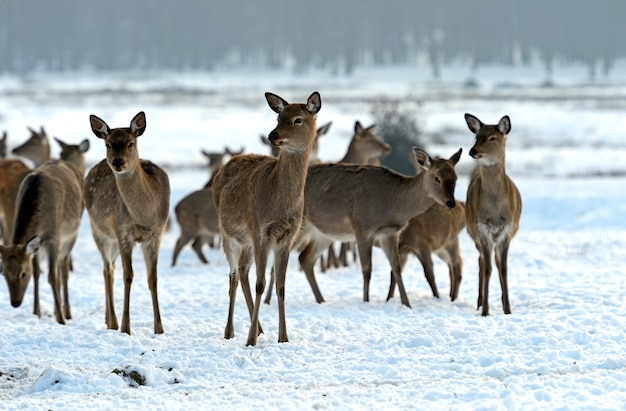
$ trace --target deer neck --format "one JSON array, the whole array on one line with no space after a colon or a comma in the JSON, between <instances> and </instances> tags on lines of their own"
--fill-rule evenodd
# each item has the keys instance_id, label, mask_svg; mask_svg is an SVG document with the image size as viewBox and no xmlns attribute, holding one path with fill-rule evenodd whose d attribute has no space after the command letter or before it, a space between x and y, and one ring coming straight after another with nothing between
<instances>
[{"instance_id":1,"label":"deer neck","mask_svg":"<svg viewBox=\"0 0 626 411\"><path fill-rule=\"evenodd\" d=\"M425 181L424 177L425 173L412 177L407 177L401 182L399 186L393 202L393 207L401 214L400 219L406 221L423 213L435 203L435 200L426 192Z\"/></svg>"},{"instance_id":2,"label":"deer neck","mask_svg":"<svg viewBox=\"0 0 626 411\"><path fill-rule=\"evenodd\" d=\"M282 193L288 196L292 202L303 195L305 181L309 164L309 160L311 151L311 146L306 152L294 152L280 151L274 172L274 187L283 190L288 189Z\"/></svg>"},{"instance_id":3,"label":"deer neck","mask_svg":"<svg viewBox=\"0 0 626 411\"><path fill-rule=\"evenodd\" d=\"M114 173L115 179L119 194L127 209L134 219L138 221L147 220L151 221L153 216L158 212L158 208L159 202L155 192L140 164L139 163L137 169L132 172L124 174L120 174Z\"/></svg>"},{"instance_id":4,"label":"deer neck","mask_svg":"<svg viewBox=\"0 0 626 411\"><path fill-rule=\"evenodd\" d=\"M501 189L504 184L506 177L506 173L504 165L504 157L499 160L500 161L489 164L478 163L478 166L475 172L475 178L479 177L482 183L481 185L484 191L489 191L494 192L501 191Z\"/></svg>"},{"instance_id":5,"label":"deer neck","mask_svg":"<svg viewBox=\"0 0 626 411\"><path fill-rule=\"evenodd\" d=\"M338 162L342 163L364 164L367 160L358 150L355 146L354 140L352 140L345 155L342 160Z\"/></svg>"}]
</instances>

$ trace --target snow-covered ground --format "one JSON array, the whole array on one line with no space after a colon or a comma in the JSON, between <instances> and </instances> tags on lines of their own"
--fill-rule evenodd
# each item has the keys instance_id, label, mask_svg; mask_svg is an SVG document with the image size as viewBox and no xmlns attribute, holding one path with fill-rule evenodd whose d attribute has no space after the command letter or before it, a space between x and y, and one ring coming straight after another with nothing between
<instances>
[{"instance_id":1,"label":"snow-covered ground","mask_svg":"<svg viewBox=\"0 0 626 411\"><path fill-rule=\"evenodd\" d=\"M373 121L368 109L371 99L381 95L419 100L429 153L448 156L463 146L457 197L464 200L471 160L467 154L473 139L462 117L468 111L487 122L495 122L506 113L514 126L509 137L508 169L522 192L524 207L520 231L511 246L509 283L513 314L503 315L497 274L491 280L491 316L483 318L477 310L477 252L465 231L460 236L465 273L458 302L432 298L418 260L412 256L403 273L412 310L400 305L399 298L385 302L390 270L381 250L375 250L370 303L362 303L362 276L357 265L317 275L326 302L318 306L293 253L287 277L286 310L290 343L277 344L277 306L262 306L260 317L265 331L254 348L245 346L249 321L242 294L238 296L234 340L222 338L228 309L227 263L219 250L204 248L211 264L202 266L189 247L184 249L175 268L170 268L173 246L179 234L176 222L163 239L159 265L159 294L165 335L152 334L152 310L140 250L135 250L135 278L131 300L132 336L105 329L102 265L85 215L73 256L74 270L69 281L73 318L65 327L54 322L51 291L42 276L42 319L32 316L32 289L19 309L11 308L5 283L0 286L0 399L3 409L362 409L624 409L626 405L626 182L626 151L625 80L619 76L589 85L576 70L555 76L553 88L539 87L544 77L533 71L512 74L495 70L475 73L481 88L463 88L468 73L449 73L437 83L408 72L361 72L350 78L331 78L317 72L300 78L282 74L167 74L150 76L38 76L28 79L0 78L0 130L8 130L10 147L27 138L26 127L44 125L49 134L73 143L88 137L92 144L86 158L91 165L105 156L102 142L90 133L88 117L93 112L113 127L127 126L133 115L144 109L148 126L138 145L141 156L168 166L172 189L171 206L207 181L207 171L189 166L204 164L200 149L246 148L246 152L267 152L258 137L274 128L275 114L268 108L262 93L269 90L292 102L303 101L315 89L323 96L319 124L334 121L330 132L322 141L320 157L331 162L343 156L357 118L366 126ZM450 287L446 267L437 259L435 270L441 296L446 296ZM118 263L116 289L117 311L121 315L122 296L121 269Z\"/></svg>"}]
</instances>

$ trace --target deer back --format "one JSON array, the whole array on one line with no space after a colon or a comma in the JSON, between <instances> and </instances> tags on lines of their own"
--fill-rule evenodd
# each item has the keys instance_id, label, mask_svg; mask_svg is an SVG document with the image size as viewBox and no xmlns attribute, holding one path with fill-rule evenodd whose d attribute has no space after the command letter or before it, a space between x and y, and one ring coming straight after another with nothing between
<instances>
[{"instance_id":1,"label":"deer back","mask_svg":"<svg viewBox=\"0 0 626 411\"><path fill-rule=\"evenodd\" d=\"M175 210L176 217L182 231L189 233L192 238L201 235L215 235L219 234L219 223L212 192L212 187L208 187L201 190L195 191L186 196L176 205Z\"/></svg>"}]
</instances>

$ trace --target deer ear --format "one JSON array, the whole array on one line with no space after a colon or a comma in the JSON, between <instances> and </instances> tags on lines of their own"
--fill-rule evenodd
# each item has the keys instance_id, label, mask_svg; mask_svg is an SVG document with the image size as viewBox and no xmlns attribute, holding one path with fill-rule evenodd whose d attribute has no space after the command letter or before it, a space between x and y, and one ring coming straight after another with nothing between
<instances>
[{"instance_id":1,"label":"deer ear","mask_svg":"<svg viewBox=\"0 0 626 411\"><path fill-rule=\"evenodd\" d=\"M428 169L431 163L432 159L428 153L423 150L416 147L413 147L412 149L415 160L418 165L425 169Z\"/></svg>"},{"instance_id":2,"label":"deer ear","mask_svg":"<svg viewBox=\"0 0 626 411\"><path fill-rule=\"evenodd\" d=\"M57 143L62 147L60 148L64 148L68 145L67 144L58 138L57 137L53 137L56 142L57 140Z\"/></svg>"},{"instance_id":3,"label":"deer ear","mask_svg":"<svg viewBox=\"0 0 626 411\"><path fill-rule=\"evenodd\" d=\"M465 114L465 119L468 126L470 130L471 131L475 134L477 133L484 124L476 117L468 113Z\"/></svg>"},{"instance_id":4,"label":"deer ear","mask_svg":"<svg viewBox=\"0 0 626 411\"><path fill-rule=\"evenodd\" d=\"M142 110L131 120L131 122L130 126L131 130L135 135L137 137L141 136L145 131L146 127L146 121L145 114Z\"/></svg>"},{"instance_id":5,"label":"deer ear","mask_svg":"<svg viewBox=\"0 0 626 411\"><path fill-rule=\"evenodd\" d=\"M460 148L455 154L451 156L449 160L455 165L457 164L460 159L462 152L462 148Z\"/></svg>"},{"instance_id":6,"label":"deer ear","mask_svg":"<svg viewBox=\"0 0 626 411\"><path fill-rule=\"evenodd\" d=\"M317 129L317 137L320 137L328 133L329 130L332 124L332 122L330 122L325 125Z\"/></svg>"},{"instance_id":7,"label":"deer ear","mask_svg":"<svg viewBox=\"0 0 626 411\"><path fill-rule=\"evenodd\" d=\"M497 126L498 130L503 134L508 135L511 129L511 124L510 119L508 115L504 115L500 120Z\"/></svg>"},{"instance_id":8,"label":"deer ear","mask_svg":"<svg viewBox=\"0 0 626 411\"><path fill-rule=\"evenodd\" d=\"M273 111L280 114L289 103L285 100L278 96L272 93L266 91L265 96L267 101L270 107Z\"/></svg>"},{"instance_id":9,"label":"deer ear","mask_svg":"<svg viewBox=\"0 0 626 411\"><path fill-rule=\"evenodd\" d=\"M40 238L36 236L35 236L28 241L25 246L26 252L29 256L33 256L39 250L40 246Z\"/></svg>"},{"instance_id":10,"label":"deer ear","mask_svg":"<svg viewBox=\"0 0 626 411\"><path fill-rule=\"evenodd\" d=\"M90 147L90 143L88 139L85 139L80 143L78 148L81 153L84 153L88 151Z\"/></svg>"},{"instance_id":11,"label":"deer ear","mask_svg":"<svg viewBox=\"0 0 626 411\"><path fill-rule=\"evenodd\" d=\"M355 123L355 127L354 131L357 135L361 133L364 130L363 127L359 121L357 120Z\"/></svg>"},{"instance_id":12,"label":"deer ear","mask_svg":"<svg viewBox=\"0 0 626 411\"><path fill-rule=\"evenodd\" d=\"M104 139L110 133L110 129L108 125L103 120L96 116L92 114L90 116L90 120L91 128L94 134L99 138Z\"/></svg>"},{"instance_id":13,"label":"deer ear","mask_svg":"<svg viewBox=\"0 0 626 411\"><path fill-rule=\"evenodd\" d=\"M318 92L314 91L309 97L306 104L306 108L311 114L315 114L319 112L321 108L321 98Z\"/></svg>"}]
</instances>

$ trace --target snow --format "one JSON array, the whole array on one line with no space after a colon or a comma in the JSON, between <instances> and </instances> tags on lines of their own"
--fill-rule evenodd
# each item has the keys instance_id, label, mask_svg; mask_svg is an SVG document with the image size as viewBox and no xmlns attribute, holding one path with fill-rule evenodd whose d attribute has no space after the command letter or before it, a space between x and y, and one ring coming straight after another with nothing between
<instances>
[{"instance_id":1,"label":"snow","mask_svg":"<svg viewBox=\"0 0 626 411\"><path fill-rule=\"evenodd\" d=\"M420 97L425 133L437 137L425 148L433 155L449 156L460 147L464 148L456 197L464 199L472 161L467 154L473 139L462 117L467 111L492 124L508 113L512 120L506 166L522 193L524 204L520 231L511 244L509 285L513 314L503 315L498 277L491 278L491 316L483 318L476 309L478 253L466 232L461 233L464 276L458 301L433 299L417 258L411 257L403 273L412 310L401 305L398 298L385 302L390 267L380 250L375 249L369 304L362 302L362 277L358 264L317 275L326 303L317 304L293 253L288 270L286 304L289 343L277 343L278 317L276 301L261 307L260 319L265 331L254 348L245 345L250 320L241 292L237 299L234 340L223 339L228 307L228 267L221 251L204 247L210 264L202 265L187 245L176 267L170 267L173 247L179 233L176 222L163 238L159 264L159 299L165 334L153 335L152 310L140 249L135 250L131 311L132 336L105 329L102 263L85 214L73 254L74 269L69 280L73 319L64 327L54 321L51 291L45 280L41 282L42 319L32 315L32 286L19 309L10 307L6 285L0 285L0 399L3 409L389 409L473 409L496 410L539 409L622 409L626 407L626 258L626 154L624 109L625 73L591 86L573 70L555 75L555 88L540 88L542 76L534 71L507 74L494 68L474 73L482 87L472 90L461 87L468 73L452 71L436 83L406 71L389 72L363 71L350 78L332 78L317 72L298 77L283 73L162 74L143 77L127 74L106 77L43 75L28 79L0 78L0 129L7 129L11 148L28 137L27 127L44 125L48 133L73 144L89 137L88 167L104 157L104 144L89 131L88 114L96 114L113 127L126 126L140 109L147 113L147 131L139 140L140 155L168 167L172 189L171 208L188 193L202 186L208 178L200 148L214 151L245 146L247 152L268 152L257 137L272 130L276 119L262 95L269 90L292 102L303 102L314 89L323 97L318 123L334 122L321 144L319 157L330 161L342 158L357 118L366 126L372 122L367 100L380 95ZM450 286L446 266L436 257L435 273L441 295L446 297ZM117 313L121 316L123 290L119 263L115 288ZM505 80L518 87L497 88Z\"/></svg>"}]
</instances>

